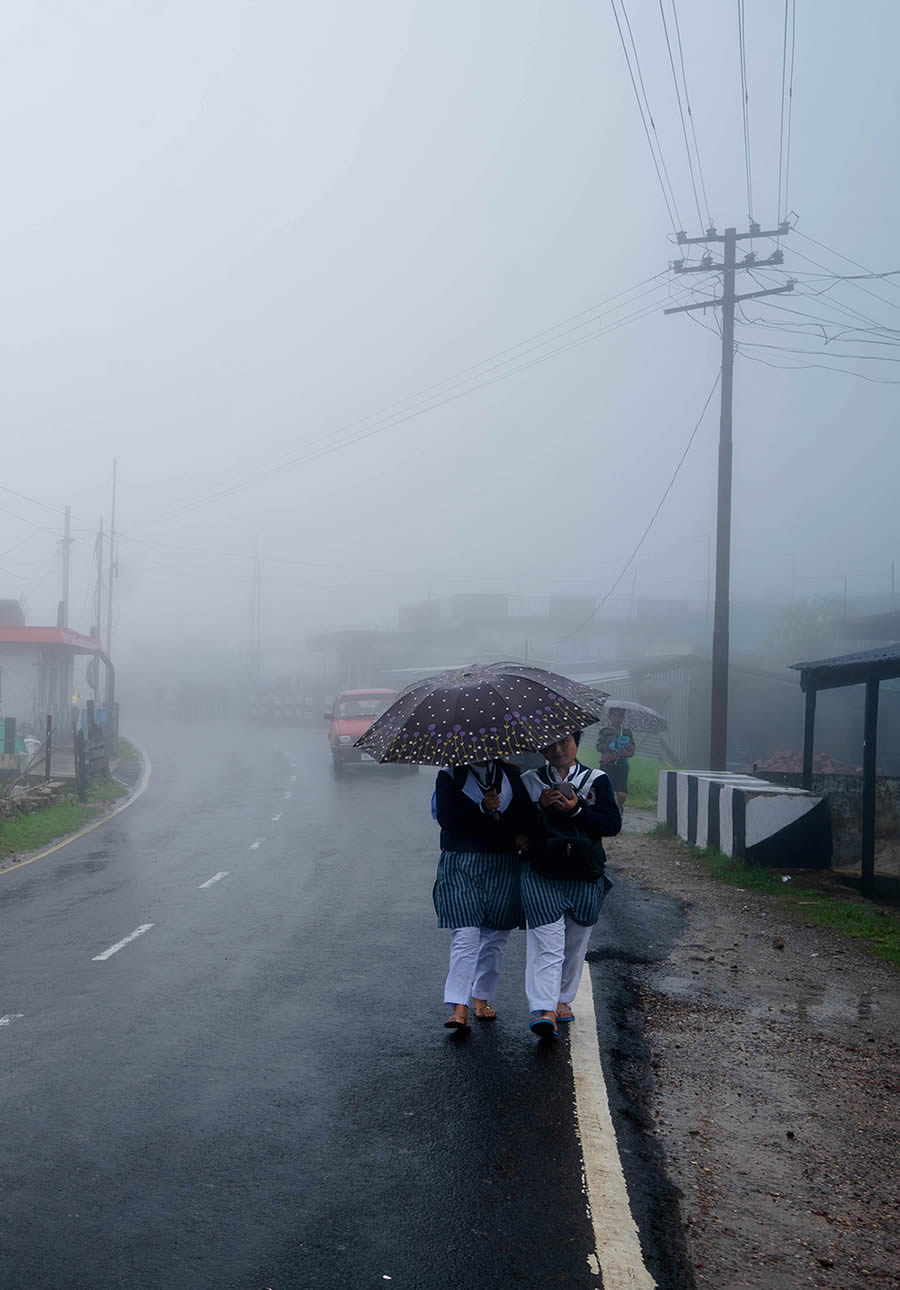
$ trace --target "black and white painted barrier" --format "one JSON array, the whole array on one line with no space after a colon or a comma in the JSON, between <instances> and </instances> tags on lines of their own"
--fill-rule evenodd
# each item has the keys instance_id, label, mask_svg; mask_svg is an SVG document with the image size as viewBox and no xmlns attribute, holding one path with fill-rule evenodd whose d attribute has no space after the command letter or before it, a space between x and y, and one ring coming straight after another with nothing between
<instances>
[{"instance_id":1,"label":"black and white painted barrier","mask_svg":"<svg viewBox=\"0 0 900 1290\"><path fill-rule=\"evenodd\" d=\"M829 868L832 852L831 819L827 801L801 789L780 787L751 776L727 773L664 771L659 774L658 819L687 842L702 848L710 847L753 863L790 867Z\"/></svg>"}]
</instances>

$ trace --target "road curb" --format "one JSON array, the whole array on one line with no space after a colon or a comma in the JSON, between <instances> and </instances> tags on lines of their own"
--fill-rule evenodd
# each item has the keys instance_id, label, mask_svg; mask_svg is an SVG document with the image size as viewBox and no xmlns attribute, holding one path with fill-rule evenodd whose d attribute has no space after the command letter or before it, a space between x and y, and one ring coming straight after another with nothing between
<instances>
[{"instance_id":1,"label":"road curb","mask_svg":"<svg viewBox=\"0 0 900 1290\"><path fill-rule=\"evenodd\" d=\"M152 764L146 752L137 745L133 744L140 756L143 772L138 785L125 801L96 820L31 856L0 869L0 878L7 874L52 854L78 839L92 832L130 807L147 789L152 772Z\"/></svg>"}]
</instances>

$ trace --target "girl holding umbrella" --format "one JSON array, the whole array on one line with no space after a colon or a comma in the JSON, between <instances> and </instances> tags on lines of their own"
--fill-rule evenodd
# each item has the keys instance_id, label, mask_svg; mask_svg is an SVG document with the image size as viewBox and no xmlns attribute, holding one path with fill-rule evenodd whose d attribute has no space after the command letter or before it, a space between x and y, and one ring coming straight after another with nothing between
<instances>
[{"instance_id":1,"label":"girl holding umbrella","mask_svg":"<svg viewBox=\"0 0 900 1290\"><path fill-rule=\"evenodd\" d=\"M526 922L526 995L534 1018L529 1027L542 1038L557 1038L557 1023L574 1021L571 1005L580 984L588 941L611 883L603 872L604 856L601 838L616 836L622 828L621 814L609 777L601 770L592 770L576 760L580 731L556 739L541 750L548 766L526 772L521 779L526 790L544 818L544 840L533 838L526 858L531 861L523 867L521 889Z\"/></svg>"},{"instance_id":2,"label":"girl holding umbrella","mask_svg":"<svg viewBox=\"0 0 900 1290\"><path fill-rule=\"evenodd\" d=\"M533 816L533 807L516 768L498 760L439 771L435 791L435 814L441 829L441 852L433 894L439 927L451 929L450 965L444 992L444 1003L454 1008L444 1027L459 1030L468 1027L468 1006L470 998L477 1020L493 1020L497 1016L491 1005L498 982L503 953L510 931L521 924L520 851Z\"/></svg>"}]
</instances>

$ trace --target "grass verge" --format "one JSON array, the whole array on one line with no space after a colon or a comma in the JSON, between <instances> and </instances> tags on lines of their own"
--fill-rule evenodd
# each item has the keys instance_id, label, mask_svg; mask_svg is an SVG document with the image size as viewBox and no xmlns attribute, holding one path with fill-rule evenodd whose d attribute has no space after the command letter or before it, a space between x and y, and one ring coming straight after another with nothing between
<instances>
[{"instance_id":1,"label":"grass verge","mask_svg":"<svg viewBox=\"0 0 900 1290\"><path fill-rule=\"evenodd\" d=\"M121 736L117 738L115 754L119 759L136 760L140 760L140 754L134 745L127 739Z\"/></svg>"},{"instance_id":2,"label":"grass verge","mask_svg":"<svg viewBox=\"0 0 900 1290\"><path fill-rule=\"evenodd\" d=\"M770 898L785 912L800 921L823 927L860 942L865 951L900 968L900 912L861 899L853 890L840 887L825 871L790 870L790 883L783 882L786 871L749 864L712 848L700 849L681 842L662 824L654 832L659 835L665 834L679 842L681 849L714 879ZM821 884L830 881L835 882L835 889L821 890Z\"/></svg>"},{"instance_id":3,"label":"grass verge","mask_svg":"<svg viewBox=\"0 0 900 1290\"><path fill-rule=\"evenodd\" d=\"M648 757L635 756L630 760L627 805L639 809L656 808L658 799L658 776L661 771L674 768ZM596 749L582 744L578 753L579 760L585 764L594 767L600 767L599 754Z\"/></svg>"},{"instance_id":4,"label":"grass verge","mask_svg":"<svg viewBox=\"0 0 900 1290\"><path fill-rule=\"evenodd\" d=\"M0 821L0 859L16 854L37 850L83 827L97 818L101 808L126 795L128 790L116 781L98 779L89 787L87 801L82 803L73 798L66 798L28 814L23 814Z\"/></svg>"}]
</instances>

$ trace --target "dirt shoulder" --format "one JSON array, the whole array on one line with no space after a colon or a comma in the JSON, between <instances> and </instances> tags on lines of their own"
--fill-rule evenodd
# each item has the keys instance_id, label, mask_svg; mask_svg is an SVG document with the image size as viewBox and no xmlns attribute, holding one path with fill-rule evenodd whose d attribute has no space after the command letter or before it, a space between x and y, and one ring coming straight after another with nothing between
<instances>
[{"instance_id":1,"label":"dirt shoulder","mask_svg":"<svg viewBox=\"0 0 900 1290\"><path fill-rule=\"evenodd\" d=\"M654 1133L681 1201L696 1285L704 1290L789 1290L809 1286L846 1290L897 1285L900 1274L900 974L834 932L804 923L782 911L775 899L713 881L676 839L628 832L609 845L610 860L646 887L683 900L687 926L681 942L663 963L635 967L636 1004L651 1053L652 1083L649 1094Z\"/></svg>"}]
</instances>

